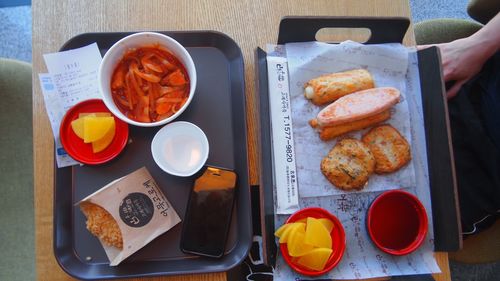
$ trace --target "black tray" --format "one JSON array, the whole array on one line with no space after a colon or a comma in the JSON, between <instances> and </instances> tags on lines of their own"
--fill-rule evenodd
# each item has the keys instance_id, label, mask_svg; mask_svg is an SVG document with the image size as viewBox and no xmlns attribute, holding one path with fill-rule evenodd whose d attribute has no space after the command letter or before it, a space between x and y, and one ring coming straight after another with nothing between
<instances>
[{"instance_id":1,"label":"black tray","mask_svg":"<svg viewBox=\"0 0 500 281\"><path fill-rule=\"evenodd\" d=\"M451 135L449 129L448 110L444 90L439 53L436 47L418 51L418 57L426 142L428 159L429 175L435 246L435 251L455 251L461 248L460 221L453 155L451 148ZM264 258L266 264L274 266L276 259L277 249L274 236L274 209L272 163L272 145L270 121L268 84L266 52L258 47L255 54L257 70L257 87L259 95L260 141L261 156L260 187L261 196L260 200ZM372 35L365 44L394 43L401 43L410 22L407 18L395 17L286 17L281 20L278 38L278 44L283 44L291 42L298 42L315 41L316 32L322 28L358 28L362 27L370 29Z\"/></svg>"},{"instance_id":2,"label":"black tray","mask_svg":"<svg viewBox=\"0 0 500 281\"><path fill-rule=\"evenodd\" d=\"M130 125L130 142L119 156L106 164L95 166L77 166L55 169L54 210L54 252L59 265L71 276L81 279L107 279L111 278L185 274L225 271L239 264L247 255L252 242L252 228L247 148L243 58L240 48L232 39L221 33L210 31L198 31L194 32L160 32L172 37L185 46L192 57L196 68L198 80L194 98L186 111L174 121L184 120L196 124L206 133L210 146L210 152L206 164L234 169L238 175L238 191L225 253L222 258L217 259L187 255L181 252L179 247L182 222L153 241L116 267L110 267L104 251L98 240L85 229L85 218L74 204L106 184L139 168L145 166L161 188L179 215L183 220L190 189L196 175L184 178L169 175L162 171L153 161L150 148L152 137L162 127L143 128ZM61 50L68 50L84 46L96 42L103 56L112 44L131 33L87 33L76 36L64 44Z\"/></svg>"}]
</instances>

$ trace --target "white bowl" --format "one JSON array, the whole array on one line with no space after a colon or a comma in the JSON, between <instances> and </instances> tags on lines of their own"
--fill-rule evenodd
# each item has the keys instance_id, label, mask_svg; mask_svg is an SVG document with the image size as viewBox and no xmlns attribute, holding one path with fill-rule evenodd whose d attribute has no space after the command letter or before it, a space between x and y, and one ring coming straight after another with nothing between
<instances>
[{"instance_id":1,"label":"white bowl","mask_svg":"<svg viewBox=\"0 0 500 281\"><path fill-rule=\"evenodd\" d=\"M152 140L151 149L153 158L156 163L161 169L170 174L184 177L191 176L201 169L207 160L209 152L209 145L207 137L199 127L191 123L183 121L179 121L168 124L159 130Z\"/></svg>"},{"instance_id":2,"label":"white bowl","mask_svg":"<svg viewBox=\"0 0 500 281\"><path fill-rule=\"evenodd\" d=\"M169 123L177 117L187 108L194 96L197 80L196 70L192 58L184 47L172 38L159 33L149 32L139 32L123 38L114 44L106 53L103 58L100 66L98 75L100 86L100 91L104 102L111 112L120 119L130 124L143 127L150 127L162 125ZM190 82L190 90L188 99L182 107L173 115L160 121L148 123L140 122L130 119L121 112L113 100L110 85L112 75L115 68L126 52L132 48L137 48L143 46L149 46L157 44L169 50L184 66L188 74Z\"/></svg>"}]
</instances>

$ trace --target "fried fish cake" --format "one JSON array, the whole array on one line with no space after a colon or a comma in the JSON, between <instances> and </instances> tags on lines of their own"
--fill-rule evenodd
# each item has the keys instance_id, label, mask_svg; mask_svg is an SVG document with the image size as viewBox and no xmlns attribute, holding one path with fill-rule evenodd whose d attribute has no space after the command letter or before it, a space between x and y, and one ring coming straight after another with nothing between
<instances>
[{"instance_id":1,"label":"fried fish cake","mask_svg":"<svg viewBox=\"0 0 500 281\"><path fill-rule=\"evenodd\" d=\"M407 141L395 128L390 125L381 125L371 129L371 130L362 137L362 142L369 147L375 158L376 163L375 168L375 173L379 174L395 172L408 163L411 159L411 155L410 146Z\"/></svg>"},{"instance_id":2,"label":"fried fish cake","mask_svg":"<svg viewBox=\"0 0 500 281\"><path fill-rule=\"evenodd\" d=\"M370 151L370 149L360 141L355 139L347 138L339 141L322 160L321 165L321 170L325 177L335 186L343 190L359 190L363 188L367 182L369 177L373 173L375 166L375 159Z\"/></svg>"},{"instance_id":3,"label":"fried fish cake","mask_svg":"<svg viewBox=\"0 0 500 281\"><path fill-rule=\"evenodd\" d=\"M80 204L80 208L86 217L87 219L86 226L89 231L90 232L101 240L108 245L121 249L123 248L123 242L121 232L117 223L111 215L103 208L98 205L91 203L87 202L83 202Z\"/></svg>"},{"instance_id":4,"label":"fried fish cake","mask_svg":"<svg viewBox=\"0 0 500 281\"><path fill-rule=\"evenodd\" d=\"M378 114L348 123L337 125L325 127L319 127L315 118L308 123L314 128L318 128L320 139L324 141L327 141L349 132L363 129L384 121L390 118L391 114L390 110L386 110Z\"/></svg>"},{"instance_id":5,"label":"fried fish cake","mask_svg":"<svg viewBox=\"0 0 500 281\"><path fill-rule=\"evenodd\" d=\"M348 71L326 74L310 80L304 85L304 96L316 105L320 105L327 104L345 95L374 87L374 81L370 73L364 69L354 69Z\"/></svg>"},{"instance_id":6,"label":"fried fish cake","mask_svg":"<svg viewBox=\"0 0 500 281\"><path fill-rule=\"evenodd\" d=\"M400 101L401 92L397 89L392 87L380 87L356 92L342 97L325 107L317 114L316 118L319 126L324 127L349 123L372 116L385 111L389 109Z\"/></svg>"}]
</instances>

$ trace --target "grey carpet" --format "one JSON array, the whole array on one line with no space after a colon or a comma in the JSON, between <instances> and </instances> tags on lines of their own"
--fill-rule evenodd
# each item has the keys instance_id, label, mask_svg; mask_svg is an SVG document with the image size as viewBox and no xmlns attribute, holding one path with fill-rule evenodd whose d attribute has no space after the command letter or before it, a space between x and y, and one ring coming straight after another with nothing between
<instances>
[{"instance_id":1,"label":"grey carpet","mask_svg":"<svg viewBox=\"0 0 500 281\"><path fill-rule=\"evenodd\" d=\"M31 13L31 6L19 6L15 7L0 8L0 33L0 57L16 59L28 62L32 61L32 33L31 24L32 20Z\"/></svg>"},{"instance_id":2,"label":"grey carpet","mask_svg":"<svg viewBox=\"0 0 500 281\"><path fill-rule=\"evenodd\" d=\"M470 19L466 11L468 0L410 0L411 15L414 23L429 19L442 18L457 18Z\"/></svg>"}]
</instances>

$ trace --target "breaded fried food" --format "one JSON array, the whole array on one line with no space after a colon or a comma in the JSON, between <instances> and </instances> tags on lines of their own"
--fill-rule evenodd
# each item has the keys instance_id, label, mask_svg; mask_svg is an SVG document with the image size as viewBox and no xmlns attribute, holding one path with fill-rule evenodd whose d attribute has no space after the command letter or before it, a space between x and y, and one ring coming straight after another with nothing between
<instances>
[{"instance_id":1,"label":"breaded fried food","mask_svg":"<svg viewBox=\"0 0 500 281\"><path fill-rule=\"evenodd\" d=\"M321 105L329 103L341 97L354 92L372 88L374 87L374 82L370 73L364 69L355 69L348 71L328 74L309 80L304 86L304 96L316 105Z\"/></svg>"},{"instance_id":2,"label":"breaded fried food","mask_svg":"<svg viewBox=\"0 0 500 281\"><path fill-rule=\"evenodd\" d=\"M367 182L369 177L373 173L375 166L375 159L370 151L370 149L360 141L355 139L347 138L339 141L337 143L323 159L321 163L321 170L324 176L335 186L343 190L359 190L363 188Z\"/></svg>"},{"instance_id":3,"label":"breaded fried food","mask_svg":"<svg viewBox=\"0 0 500 281\"><path fill-rule=\"evenodd\" d=\"M369 147L375 158L376 163L375 168L375 172L379 174L395 172L408 163L411 159L411 155L410 146L407 141L395 128L390 125L381 125L373 128L362 137L362 142Z\"/></svg>"},{"instance_id":4,"label":"breaded fried food","mask_svg":"<svg viewBox=\"0 0 500 281\"><path fill-rule=\"evenodd\" d=\"M356 92L342 97L324 108L317 114L316 118L319 126L324 127L348 123L378 114L389 109L400 101L400 92L398 89L391 87L380 87Z\"/></svg>"},{"instance_id":5,"label":"breaded fried food","mask_svg":"<svg viewBox=\"0 0 500 281\"><path fill-rule=\"evenodd\" d=\"M83 202L80 204L80 208L87 219L86 226L89 231L95 236L108 245L121 249L123 248L123 242L121 232L117 223L111 215L103 208L98 205L91 203L87 202Z\"/></svg>"},{"instance_id":6,"label":"breaded fried food","mask_svg":"<svg viewBox=\"0 0 500 281\"><path fill-rule=\"evenodd\" d=\"M324 127L317 126L317 121L314 119L310 121L310 125L319 129L319 135L321 140L326 141L333 139L337 137L346 133L359 130L364 129L389 119L391 115L389 108L388 110L382 112L375 115L371 116L358 120L348 123Z\"/></svg>"}]
</instances>

